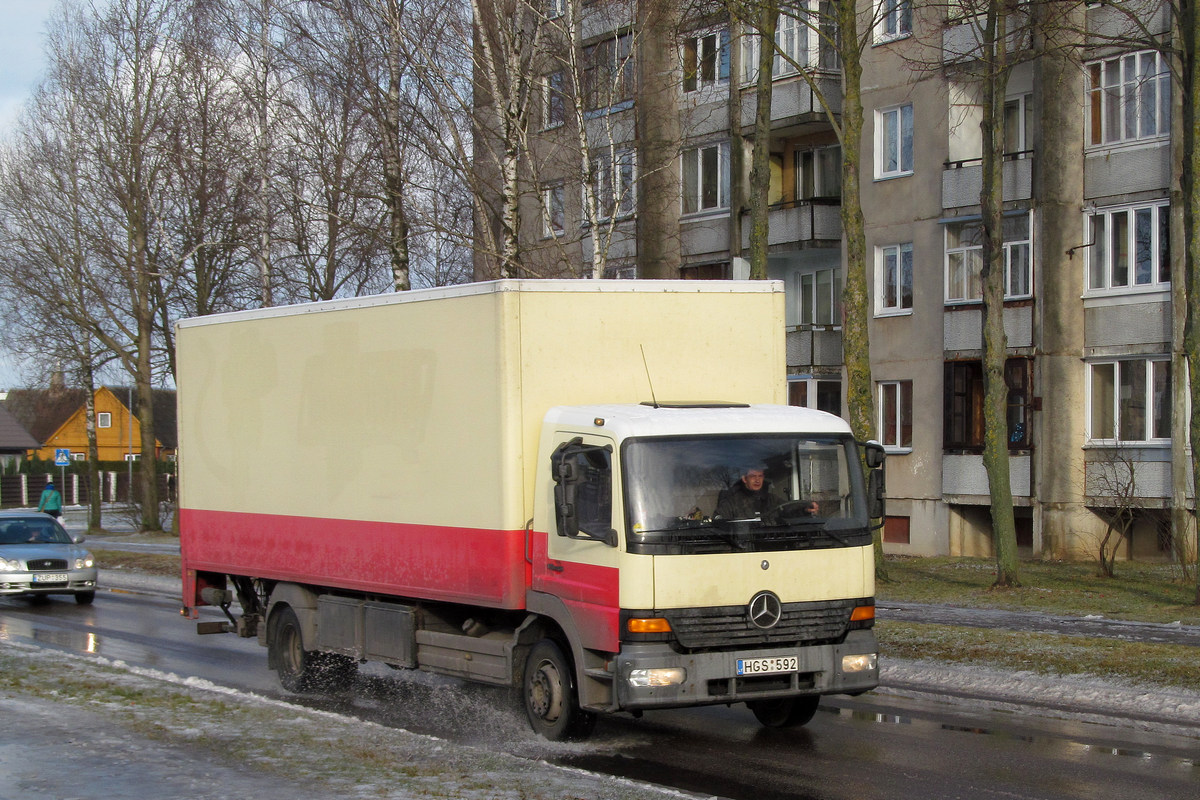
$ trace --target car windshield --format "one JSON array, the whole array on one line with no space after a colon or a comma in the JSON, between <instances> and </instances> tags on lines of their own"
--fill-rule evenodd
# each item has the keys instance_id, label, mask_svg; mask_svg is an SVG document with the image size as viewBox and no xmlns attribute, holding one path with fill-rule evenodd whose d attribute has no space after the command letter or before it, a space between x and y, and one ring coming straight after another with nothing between
<instances>
[{"instance_id":1,"label":"car windshield","mask_svg":"<svg viewBox=\"0 0 1200 800\"><path fill-rule=\"evenodd\" d=\"M67 544L71 543L71 539L64 529L49 517L41 519L32 518L0 519L0 545L10 545L36 543L46 543Z\"/></svg>"},{"instance_id":2,"label":"car windshield","mask_svg":"<svg viewBox=\"0 0 1200 800\"><path fill-rule=\"evenodd\" d=\"M862 478L856 447L850 436L775 434L687 438L640 439L627 442L623 449L623 473L628 515L627 539L630 552L667 554L786 550L809 548L860 546L871 542Z\"/></svg>"}]
</instances>

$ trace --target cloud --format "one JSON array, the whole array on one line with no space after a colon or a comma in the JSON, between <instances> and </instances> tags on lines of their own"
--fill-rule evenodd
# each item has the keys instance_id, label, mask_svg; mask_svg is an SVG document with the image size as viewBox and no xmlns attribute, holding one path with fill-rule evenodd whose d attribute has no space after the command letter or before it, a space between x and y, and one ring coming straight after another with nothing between
<instances>
[{"instance_id":1,"label":"cloud","mask_svg":"<svg viewBox=\"0 0 1200 800\"><path fill-rule=\"evenodd\" d=\"M7 131L17 117L30 92L44 74L45 62L43 50L45 26L58 0L4 0L0 5L0 131Z\"/></svg>"}]
</instances>

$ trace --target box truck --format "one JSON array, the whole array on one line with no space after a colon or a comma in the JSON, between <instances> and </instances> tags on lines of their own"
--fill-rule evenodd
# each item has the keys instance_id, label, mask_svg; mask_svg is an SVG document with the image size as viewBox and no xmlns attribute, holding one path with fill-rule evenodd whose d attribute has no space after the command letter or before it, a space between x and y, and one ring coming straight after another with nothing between
<instances>
[{"instance_id":1,"label":"box truck","mask_svg":"<svg viewBox=\"0 0 1200 800\"><path fill-rule=\"evenodd\" d=\"M843 419L785 404L784 292L779 282L503 281L190 318L177 324L180 526L185 615L197 620L200 605L220 606L226 619L198 622L198 631L257 637L285 689L308 692L342 686L368 660L518 689L533 729L551 739L584 737L599 714L745 702L765 726L807 723L823 694L865 692L878 684L871 518L882 515L882 447L857 443Z\"/></svg>"}]
</instances>

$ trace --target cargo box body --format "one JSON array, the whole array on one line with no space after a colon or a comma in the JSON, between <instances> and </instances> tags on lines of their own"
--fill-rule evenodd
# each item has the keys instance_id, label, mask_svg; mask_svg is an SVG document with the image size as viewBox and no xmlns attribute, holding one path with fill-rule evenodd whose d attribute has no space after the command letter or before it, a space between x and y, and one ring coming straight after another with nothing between
<instances>
[{"instance_id":1,"label":"cargo box body","mask_svg":"<svg viewBox=\"0 0 1200 800\"><path fill-rule=\"evenodd\" d=\"M185 576L185 605L195 605L197 572L239 575L387 596L437 600L505 609L524 609L530 580L526 529L534 515L533 479L543 417L554 406L675 400L734 400L753 403L785 403L784 293L774 282L502 281L184 320L178 327L180 527Z\"/></svg>"}]
</instances>

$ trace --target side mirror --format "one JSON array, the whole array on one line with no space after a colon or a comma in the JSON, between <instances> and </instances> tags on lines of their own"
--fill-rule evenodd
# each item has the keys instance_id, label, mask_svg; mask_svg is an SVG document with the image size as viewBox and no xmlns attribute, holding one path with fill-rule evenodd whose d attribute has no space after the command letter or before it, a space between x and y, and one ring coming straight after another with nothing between
<instances>
[{"instance_id":1,"label":"side mirror","mask_svg":"<svg viewBox=\"0 0 1200 800\"><path fill-rule=\"evenodd\" d=\"M883 466L886 458L886 452L883 446L875 440L871 440L862 444L864 451L864 459L866 466L870 469L874 470Z\"/></svg>"},{"instance_id":2,"label":"side mirror","mask_svg":"<svg viewBox=\"0 0 1200 800\"><path fill-rule=\"evenodd\" d=\"M872 519L882 519L885 515L885 473L878 469L873 469L870 475L867 488L868 516Z\"/></svg>"},{"instance_id":3,"label":"side mirror","mask_svg":"<svg viewBox=\"0 0 1200 800\"><path fill-rule=\"evenodd\" d=\"M73 544L81 544L86 540L86 536L81 533L68 532Z\"/></svg>"}]
</instances>

